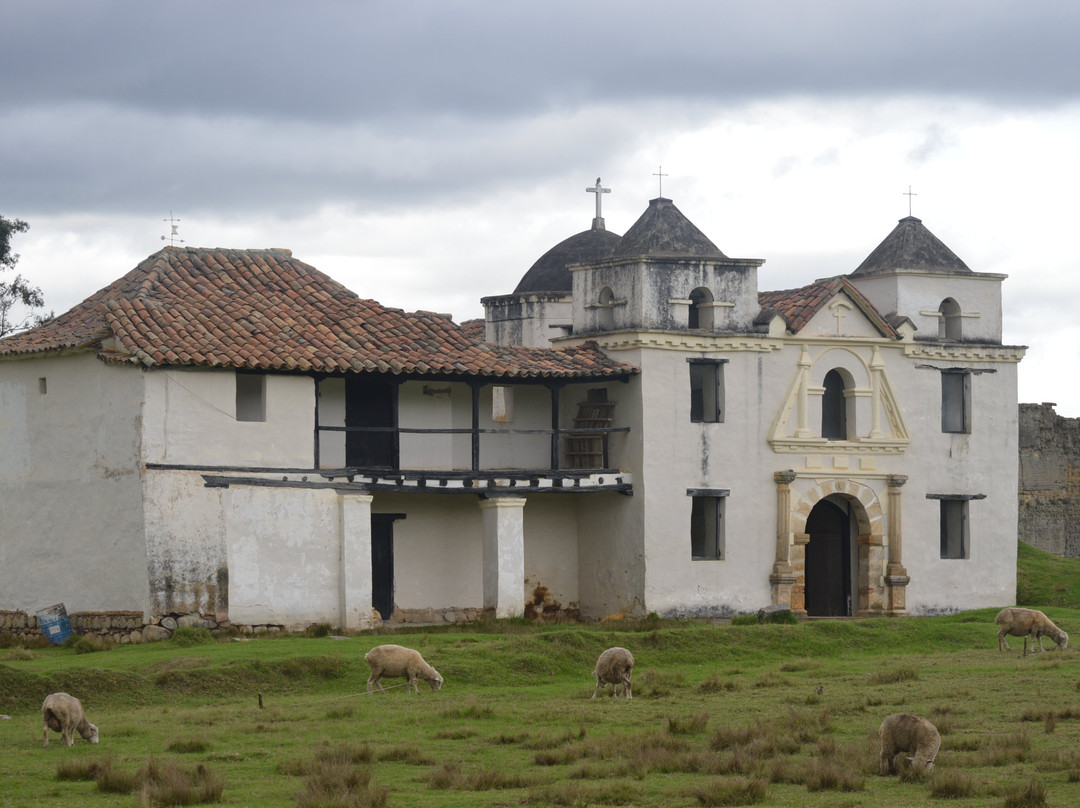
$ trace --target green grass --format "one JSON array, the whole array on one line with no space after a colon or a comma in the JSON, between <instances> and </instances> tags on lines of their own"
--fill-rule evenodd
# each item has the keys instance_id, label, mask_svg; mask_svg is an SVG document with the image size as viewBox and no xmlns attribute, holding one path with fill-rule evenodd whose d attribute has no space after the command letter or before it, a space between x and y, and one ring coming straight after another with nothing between
<instances>
[{"instance_id":1,"label":"green grass","mask_svg":"<svg viewBox=\"0 0 1080 808\"><path fill-rule=\"evenodd\" d=\"M1047 606L1075 609L1080 607L1080 559L1060 557L1020 542L1018 554L1017 605L1041 609Z\"/></svg>"},{"instance_id":2,"label":"green grass","mask_svg":"<svg viewBox=\"0 0 1080 808\"><path fill-rule=\"evenodd\" d=\"M659 620L579 626L496 622L455 628L363 633L343 641L318 634L186 645L168 642L78 654L76 647L0 650L0 727L0 805L136 806L197 800L230 806L419 806L658 806L741 805L796 806L1074 806L1080 804L1080 676L1074 648L1042 654L998 653L992 607L943 617L742 625ZM886 714L912 711L932 719L942 733L942 748L932 775L878 776L876 729ZM364 652L388 640L418 648L446 679L441 692L366 694ZM55 733L47 750L41 744L40 702L55 689L75 693L101 731L101 744L63 747ZM601 649L626 646L635 653L634 699L590 698L595 683L589 674ZM1049 612L1067 631L1080 625L1080 610L1057 605Z\"/></svg>"}]
</instances>

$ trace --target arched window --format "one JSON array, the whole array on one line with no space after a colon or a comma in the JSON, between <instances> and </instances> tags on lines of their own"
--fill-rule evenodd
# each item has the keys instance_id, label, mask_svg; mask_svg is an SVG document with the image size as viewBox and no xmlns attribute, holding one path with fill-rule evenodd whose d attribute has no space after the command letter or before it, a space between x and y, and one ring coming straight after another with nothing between
<instances>
[{"instance_id":1,"label":"arched window","mask_svg":"<svg viewBox=\"0 0 1080 808\"><path fill-rule=\"evenodd\" d=\"M959 305L953 298L946 298L939 307L939 339L960 340L962 335L961 326L961 310Z\"/></svg>"},{"instance_id":2,"label":"arched window","mask_svg":"<svg viewBox=\"0 0 1080 808\"><path fill-rule=\"evenodd\" d=\"M840 372L834 369L829 371L824 377L824 394L822 400L822 412L821 437L828 440L848 440L847 405L847 398L845 394L845 381Z\"/></svg>"},{"instance_id":3,"label":"arched window","mask_svg":"<svg viewBox=\"0 0 1080 808\"><path fill-rule=\"evenodd\" d=\"M689 298L691 302L688 314L688 328L697 329L712 330L714 326L713 319L713 295L707 288L699 287L690 293Z\"/></svg>"},{"instance_id":4,"label":"arched window","mask_svg":"<svg viewBox=\"0 0 1080 808\"><path fill-rule=\"evenodd\" d=\"M597 313L597 325L600 330L614 330L614 295L612 291L609 287L605 286L601 291L599 295Z\"/></svg>"}]
</instances>

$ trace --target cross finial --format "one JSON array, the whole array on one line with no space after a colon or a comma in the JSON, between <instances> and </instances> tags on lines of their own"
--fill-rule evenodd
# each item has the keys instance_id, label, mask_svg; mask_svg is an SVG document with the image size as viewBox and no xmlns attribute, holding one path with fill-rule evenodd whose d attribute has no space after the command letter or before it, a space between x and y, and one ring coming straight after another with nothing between
<instances>
[{"instance_id":1,"label":"cross finial","mask_svg":"<svg viewBox=\"0 0 1080 808\"><path fill-rule=\"evenodd\" d=\"M907 195L909 204L909 217L912 216L912 197L919 194L911 192L911 186L909 185L908 191L901 194L903 195Z\"/></svg>"},{"instance_id":2,"label":"cross finial","mask_svg":"<svg viewBox=\"0 0 1080 808\"><path fill-rule=\"evenodd\" d=\"M169 236L161 235L161 241L169 240L170 246L174 246L178 242L182 244L185 243L183 239L179 237L178 230L178 225L181 220L173 217L173 212L170 210L170 217L161 221L170 223L171 228Z\"/></svg>"},{"instance_id":3,"label":"cross finial","mask_svg":"<svg viewBox=\"0 0 1080 808\"><path fill-rule=\"evenodd\" d=\"M657 176L659 184L659 196L662 197L662 183L663 177L668 176L668 174L662 172L662 166L658 166L658 172L654 172L653 176Z\"/></svg>"},{"instance_id":4,"label":"cross finial","mask_svg":"<svg viewBox=\"0 0 1080 808\"><path fill-rule=\"evenodd\" d=\"M593 230L605 230L604 221L601 213L602 209L601 204L602 194L611 192L611 188L605 188L601 186L601 178L597 177L596 182L594 187L587 187L585 190L596 195L595 201L596 205L596 214L593 223Z\"/></svg>"}]
</instances>

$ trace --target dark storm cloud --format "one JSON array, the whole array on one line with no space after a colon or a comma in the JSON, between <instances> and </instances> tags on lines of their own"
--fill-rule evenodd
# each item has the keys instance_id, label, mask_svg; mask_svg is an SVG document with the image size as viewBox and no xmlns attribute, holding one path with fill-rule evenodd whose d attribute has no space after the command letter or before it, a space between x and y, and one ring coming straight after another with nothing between
<instances>
[{"instance_id":1,"label":"dark storm cloud","mask_svg":"<svg viewBox=\"0 0 1080 808\"><path fill-rule=\"evenodd\" d=\"M9 80L0 85L0 102L6 108L98 101L106 105L175 114L345 121L455 114L501 117L589 103L691 97L733 101L782 94L953 93L990 101L1045 103L1076 95L1080 74L1071 55L1080 12L1073 3L960 2L916 1L890 4L855 2L680 3L340 2L214 2L21 3L7 8L0 68Z\"/></svg>"}]
</instances>

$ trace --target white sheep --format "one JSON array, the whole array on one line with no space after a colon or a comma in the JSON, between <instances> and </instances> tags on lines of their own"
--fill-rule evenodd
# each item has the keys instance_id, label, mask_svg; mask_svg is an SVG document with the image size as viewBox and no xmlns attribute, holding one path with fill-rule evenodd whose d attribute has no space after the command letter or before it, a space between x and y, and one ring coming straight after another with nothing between
<instances>
[{"instance_id":1,"label":"white sheep","mask_svg":"<svg viewBox=\"0 0 1080 808\"><path fill-rule=\"evenodd\" d=\"M631 699L631 680L634 658L630 651L621 647L613 647L602 652L597 661L593 674L596 678L597 682L592 698L595 698L603 684L613 684L612 695L617 697L620 683L623 686L627 700Z\"/></svg>"},{"instance_id":2,"label":"white sheep","mask_svg":"<svg viewBox=\"0 0 1080 808\"><path fill-rule=\"evenodd\" d=\"M86 719L81 703L78 699L64 692L59 692L48 695L42 705L44 746L49 747L49 730L61 733L63 743L69 747L74 745L74 735L76 731L85 739L94 744L99 742L99 729Z\"/></svg>"},{"instance_id":3,"label":"white sheep","mask_svg":"<svg viewBox=\"0 0 1080 808\"><path fill-rule=\"evenodd\" d=\"M1005 635L1024 636L1024 655L1027 655L1028 637L1032 637L1031 645L1033 653L1037 639L1040 652L1045 650L1041 641L1044 635L1052 639L1060 650L1067 649L1069 635L1058 627L1043 613L1037 610L1013 607L1008 607L1001 610L995 618L995 623L1001 627L998 633L999 651L1010 649Z\"/></svg>"},{"instance_id":4,"label":"white sheep","mask_svg":"<svg viewBox=\"0 0 1080 808\"><path fill-rule=\"evenodd\" d=\"M397 645L387 644L374 647L364 656L372 672L367 682L367 689L370 694L375 685L381 692L385 692L379 681L381 677L407 677L407 689L418 693L418 679L426 681L434 692L440 690L444 679L432 666L427 663L417 651Z\"/></svg>"},{"instance_id":5,"label":"white sheep","mask_svg":"<svg viewBox=\"0 0 1080 808\"><path fill-rule=\"evenodd\" d=\"M880 759L880 775L895 774L895 756L901 752L907 753L913 770L920 773L930 773L934 767L934 761L941 745L940 734L934 725L926 719L909 713L896 713L885 718L879 729L879 736L881 744Z\"/></svg>"}]
</instances>

